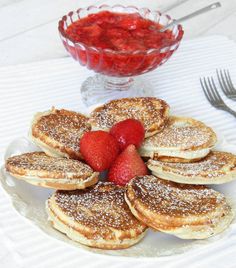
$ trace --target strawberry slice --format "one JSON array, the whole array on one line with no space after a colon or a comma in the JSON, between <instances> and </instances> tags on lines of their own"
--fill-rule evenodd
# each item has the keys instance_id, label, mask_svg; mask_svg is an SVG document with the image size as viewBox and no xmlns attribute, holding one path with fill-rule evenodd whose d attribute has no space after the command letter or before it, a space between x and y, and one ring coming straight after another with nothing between
<instances>
[{"instance_id":1,"label":"strawberry slice","mask_svg":"<svg viewBox=\"0 0 236 268\"><path fill-rule=\"evenodd\" d=\"M108 180L118 185L124 186L124 185L130 181L133 177L141 175L147 175L148 173L147 167L138 153L134 145L129 145L117 158L111 167L108 174Z\"/></svg>"},{"instance_id":2,"label":"strawberry slice","mask_svg":"<svg viewBox=\"0 0 236 268\"><path fill-rule=\"evenodd\" d=\"M145 134L145 130L142 124L139 120L133 119L128 119L117 123L111 128L110 133L111 135L115 137L119 144L121 150L124 150L128 145L132 144L136 146L136 148L139 148L144 139Z\"/></svg>"},{"instance_id":3,"label":"strawberry slice","mask_svg":"<svg viewBox=\"0 0 236 268\"><path fill-rule=\"evenodd\" d=\"M86 33L87 38L88 36L91 37L99 37L102 33L103 29L102 31L102 28L97 25L92 25L84 27L83 26L82 30L85 35Z\"/></svg>"},{"instance_id":4,"label":"strawberry slice","mask_svg":"<svg viewBox=\"0 0 236 268\"><path fill-rule=\"evenodd\" d=\"M109 169L111 165L116 158L119 153L119 146L116 140L112 135L107 132L103 131L91 131L84 134L80 141L80 151L86 162L88 164L96 171L103 171Z\"/></svg>"}]
</instances>

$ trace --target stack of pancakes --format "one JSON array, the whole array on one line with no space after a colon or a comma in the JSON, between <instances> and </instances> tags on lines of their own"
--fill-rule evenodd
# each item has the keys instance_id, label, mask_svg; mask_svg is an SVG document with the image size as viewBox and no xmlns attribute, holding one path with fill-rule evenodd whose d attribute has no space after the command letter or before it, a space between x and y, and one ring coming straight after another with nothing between
<instances>
[{"instance_id":1,"label":"stack of pancakes","mask_svg":"<svg viewBox=\"0 0 236 268\"><path fill-rule=\"evenodd\" d=\"M52 109L51 111L36 114L32 122L29 136L44 152L33 152L11 157L6 161L6 169L11 175L34 185L52 188L56 189L55 193L46 201L46 209L52 226L74 240L88 246L106 249L120 249L129 247L140 241L144 236L148 227L155 230L171 234L184 239L203 239L219 233L226 229L234 218L233 210L223 194L203 185L208 184L218 184L231 181L236 178L236 156L230 153L212 150L217 141L216 135L212 129L199 121L189 118L169 116L169 106L165 101L155 98L131 98L114 100L95 109L88 117L72 111ZM80 151L79 142L83 134L88 131L101 129L107 131L116 123L129 118L139 119L143 123L145 130L145 139L139 151L140 155L146 160L151 174L146 176L138 176L132 179L126 187L117 186L109 182L98 181L100 175L84 162Z\"/></svg>"}]
</instances>

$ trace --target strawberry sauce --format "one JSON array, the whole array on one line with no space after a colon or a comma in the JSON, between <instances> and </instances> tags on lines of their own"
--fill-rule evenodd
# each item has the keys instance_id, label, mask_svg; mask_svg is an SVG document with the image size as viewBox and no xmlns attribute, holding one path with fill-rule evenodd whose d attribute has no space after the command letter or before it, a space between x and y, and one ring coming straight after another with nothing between
<instances>
[{"instance_id":1,"label":"strawberry sauce","mask_svg":"<svg viewBox=\"0 0 236 268\"><path fill-rule=\"evenodd\" d=\"M95 14L91 14L86 17L76 21L69 26L66 31L69 38L75 42L80 42L86 45L104 49L110 49L116 51L131 51L140 50L144 51L153 48L158 48L164 45L170 44L174 39L171 32L169 31L162 33L158 31L163 27L159 24L150 20L142 18L138 13L129 14L121 13L116 13L107 11L103 11Z\"/></svg>"},{"instance_id":2,"label":"strawberry sauce","mask_svg":"<svg viewBox=\"0 0 236 268\"><path fill-rule=\"evenodd\" d=\"M172 32L168 30L162 33L158 31L162 26L155 22L144 18L137 13L128 14L105 11L89 15L71 23L66 29L62 25L63 36L70 40L74 45L70 46L70 42L63 40L65 46L72 56L82 64L93 70L107 75L116 76L129 76L141 74L151 70L163 63L163 59L167 58L173 53L173 49L160 52L158 49L175 44L177 41ZM154 52L145 53L150 49L156 49Z\"/></svg>"}]
</instances>

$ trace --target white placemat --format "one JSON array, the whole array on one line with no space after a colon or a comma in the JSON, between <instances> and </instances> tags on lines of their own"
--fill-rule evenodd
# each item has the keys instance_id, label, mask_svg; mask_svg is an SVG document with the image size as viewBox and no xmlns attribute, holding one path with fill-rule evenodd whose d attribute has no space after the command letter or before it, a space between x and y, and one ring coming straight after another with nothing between
<instances>
[{"instance_id":1,"label":"white placemat","mask_svg":"<svg viewBox=\"0 0 236 268\"><path fill-rule=\"evenodd\" d=\"M0 264L4 263L4 267L67 267L115 267L120 268L130 264L142 267L161 265L161 267L184 267L189 264L193 267L205 267L210 265L216 267L235 267L236 263L235 255L236 245L236 236L231 239L229 243L216 242L203 250L199 249L184 254L166 258L140 260L116 258L92 254L80 251L47 237L13 211L14 210L0 188L0 249L5 254L0 254ZM236 85L236 44L225 37L219 36L213 36L183 42L175 55L164 65L158 69L144 76L155 88L157 96L164 99L169 103L174 114L194 117L203 121L224 135L229 142L236 144L235 132L236 126L236 119L230 115L212 108L205 98L199 83L199 77L209 75L215 75L215 68L228 68ZM84 111L86 108L81 101L79 90L82 81L93 73L81 67L78 63L69 58L60 59L24 65L13 66L0 69L0 119L1 127L0 138L1 142L0 153L2 157L7 144L15 138L21 136L26 136L31 118L35 112L49 109L52 105L70 109ZM226 100L231 107L236 110L236 103Z\"/></svg>"}]
</instances>

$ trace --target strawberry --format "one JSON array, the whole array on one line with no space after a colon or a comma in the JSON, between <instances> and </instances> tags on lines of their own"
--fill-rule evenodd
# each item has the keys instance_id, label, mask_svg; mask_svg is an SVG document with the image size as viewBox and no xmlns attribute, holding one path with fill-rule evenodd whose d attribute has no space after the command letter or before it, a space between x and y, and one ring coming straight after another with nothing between
<instances>
[{"instance_id":1,"label":"strawberry","mask_svg":"<svg viewBox=\"0 0 236 268\"><path fill-rule=\"evenodd\" d=\"M114 162L109 171L108 176L108 180L118 185L124 186L127 182L128 182L134 177L140 175L147 175L148 171L146 166L142 159L138 153L134 145L129 145L117 158Z\"/></svg>"},{"instance_id":2,"label":"strawberry","mask_svg":"<svg viewBox=\"0 0 236 268\"><path fill-rule=\"evenodd\" d=\"M108 28L106 31L107 36L109 36L111 38L119 38L128 39L126 38L130 37L130 33L129 32L125 30L120 28L115 28L115 27L113 28Z\"/></svg>"},{"instance_id":3,"label":"strawberry","mask_svg":"<svg viewBox=\"0 0 236 268\"><path fill-rule=\"evenodd\" d=\"M100 36L102 32L102 28L97 25L91 25L89 26L83 27L82 30L85 35L86 33L87 39L88 37L88 36L92 38L93 37L98 37Z\"/></svg>"},{"instance_id":4,"label":"strawberry","mask_svg":"<svg viewBox=\"0 0 236 268\"><path fill-rule=\"evenodd\" d=\"M117 123L111 128L110 133L111 135L115 137L119 144L121 150L124 150L128 145L132 144L136 146L136 148L139 148L144 139L145 133L144 127L143 126L141 122L135 119L128 119Z\"/></svg>"},{"instance_id":5,"label":"strawberry","mask_svg":"<svg viewBox=\"0 0 236 268\"><path fill-rule=\"evenodd\" d=\"M82 137L80 141L80 151L86 162L87 163L96 171L103 171L110 168L111 165L116 158L119 153L119 146L116 140L112 135L107 132L103 131L92 131L85 133Z\"/></svg>"}]
</instances>

